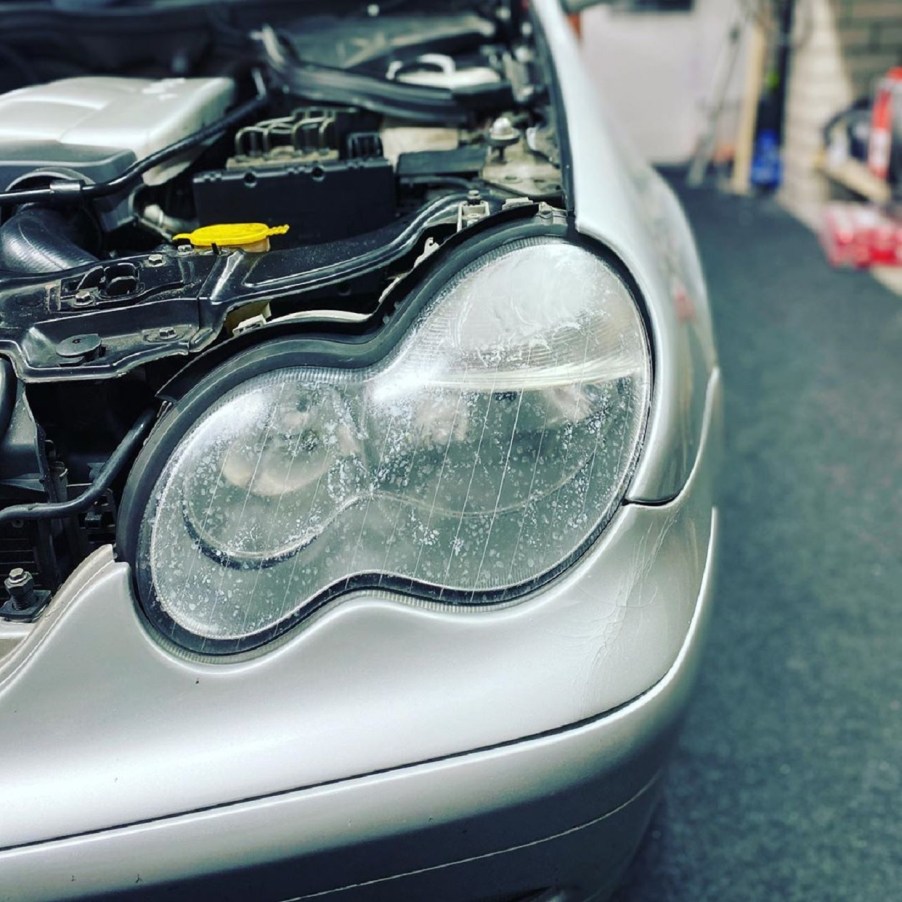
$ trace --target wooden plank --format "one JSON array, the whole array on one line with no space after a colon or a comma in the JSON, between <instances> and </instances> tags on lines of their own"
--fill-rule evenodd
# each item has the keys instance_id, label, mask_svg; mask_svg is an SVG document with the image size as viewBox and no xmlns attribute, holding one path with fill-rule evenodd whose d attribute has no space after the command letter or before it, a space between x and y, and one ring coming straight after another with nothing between
<instances>
[{"instance_id":1,"label":"wooden plank","mask_svg":"<svg viewBox=\"0 0 902 902\"><path fill-rule=\"evenodd\" d=\"M873 174L864 164L850 157L838 164L831 163L822 152L816 159L816 167L830 179L864 198L881 205L889 203L892 196L890 187L886 182Z\"/></svg>"},{"instance_id":2,"label":"wooden plank","mask_svg":"<svg viewBox=\"0 0 902 902\"><path fill-rule=\"evenodd\" d=\"M738 194L748 194L750 186L750 173L753 154L758 105L765 67L767 46L764 30L754 16L749 26L750 39L747 53L745 83L734 155L734 161L730 186L732 192Z\"/></svg>"}]
</instances>

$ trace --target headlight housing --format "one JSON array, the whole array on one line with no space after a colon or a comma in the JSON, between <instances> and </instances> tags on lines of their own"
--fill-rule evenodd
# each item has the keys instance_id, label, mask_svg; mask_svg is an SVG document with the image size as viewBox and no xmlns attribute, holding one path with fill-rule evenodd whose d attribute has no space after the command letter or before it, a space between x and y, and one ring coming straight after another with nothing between
<instances>
[{"instance_id":1,"label":"headlight housing","mask_svg":"<svg viewBox=\"0 0 902 902\"><path fill-rule=\"evenodd\" d=\"M194 653L238 653L272 640L330 599L358 587L378 587L451 608L509 602L569 565L599 533L622 499L641 444L650 393L650 361L643 321L626 283L602 255L552 235L497 240L464 265L448 266L448 277L410 301L378 338L381 356L368 362L358 346L351 366L331 365L320 341L314 364L301 340L231 361L228 369L197 386L166 420L166 441L151 442L135 469L141 482L127 503L142 514L131 545L141 606L164 636ZM337 340L331 351L348 358Z\"/></svg>"}]
</instances>

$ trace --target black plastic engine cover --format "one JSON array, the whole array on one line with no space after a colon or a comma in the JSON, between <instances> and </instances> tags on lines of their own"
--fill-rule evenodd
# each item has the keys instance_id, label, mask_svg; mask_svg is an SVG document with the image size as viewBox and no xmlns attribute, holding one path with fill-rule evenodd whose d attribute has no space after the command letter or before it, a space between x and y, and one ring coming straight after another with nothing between
<instances>
[{"instance_id":1,"label":"black plastic engine cover","mask_svg":"<svg viewBox=\"0 0 902 902\"><path fill-rule=\"evenodd\" d=\"M258 221L273 225L289 224L288 240L292 244L305 244L339 239L373 230L391 221L395 216L396 194L393 168L386 158L370 158L252 168L240 168L206 172L195 176L193 186L198 219L201 225Z\"/></svg>"}]
</instances>

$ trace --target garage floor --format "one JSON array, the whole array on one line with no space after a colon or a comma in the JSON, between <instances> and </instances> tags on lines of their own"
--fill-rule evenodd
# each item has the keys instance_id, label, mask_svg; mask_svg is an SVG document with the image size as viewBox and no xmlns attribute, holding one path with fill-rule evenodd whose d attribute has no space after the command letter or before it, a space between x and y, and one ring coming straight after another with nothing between
<instances>
[{"instance_id":1,"label":"garage floor","mask_svg":"<svg viewBox=\"0 0 902 902\"><path fill-rule=\"evenodd\" d=\"M675 182L694 225L709 280L727 394L727 466L723 482L723 550L717 606L699 689L659 814L618 900L880 900L899 897L902 886L902 301L863 273L830 271L813 236L769 200L734 199L709 190L687 191Z\"/></svg>"}]
</instances>

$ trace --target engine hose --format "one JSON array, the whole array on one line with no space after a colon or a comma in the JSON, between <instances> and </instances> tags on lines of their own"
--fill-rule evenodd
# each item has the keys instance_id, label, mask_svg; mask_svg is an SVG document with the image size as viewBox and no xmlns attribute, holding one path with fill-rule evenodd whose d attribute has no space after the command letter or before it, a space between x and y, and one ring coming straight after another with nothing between
<instances>
[{"instance_id":1,"label":"engine hose","mask_svg":"<svg viewBox=\"0 0 902 902\"><path fill-rule=\"evenodd\" d=\"M469 116L465 109L458 104L452 92L446 89L384 80L340 69L307 63L297 58L289 44L270 26L263 26L255 36L261 45L264 58L272 75L291 92L313 101L357 107L381 114L412 121L463 125Z\"/></svg>"},{"instance_id":2,"label":"engine hose","mask_svg":"<svg viewBox=\"0 0 902 902\"><path fill-rule=\"evenodd\" d=\"M76 222L71 218L64 216L61 212L47 207L30 206L20 210L0 227L0 268L10 272L27 274L50 273L96 262L97 258L79 245Z\"/></svg>"},{"instance_id":3,"label":"engine hose","mask_svg":"<svg viewBox=\"0 0 902 902\"><path fill-rule=\"evenodd\" d=\"M0 205L32 203L51 204L69 203L110 196L134 186L145 173L163 162L213 138L261 110L268 101L268 96L263 92L251 100L239 106L213 123L155 152L131 165L110 181L91 184L69 180L58 180L43 188L0 192Z\"/></svg>"},{"instance_id":4,"label":"engine hose","mask_svg":"<svg viewBox=\"0 0 902 902\"><path fill-rule=\"evenodd\" d=\"M104 465L94 482L80 495L73 499L63 502L21 504L8 507L0 511L0 525L17 520L37 520L62 518L85 511L101 497L127 462L137 451L155 419L155 411L148 409L138 419Z\"/></svg>"}]
</instances>

